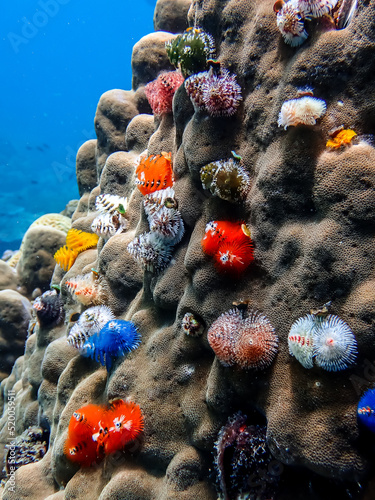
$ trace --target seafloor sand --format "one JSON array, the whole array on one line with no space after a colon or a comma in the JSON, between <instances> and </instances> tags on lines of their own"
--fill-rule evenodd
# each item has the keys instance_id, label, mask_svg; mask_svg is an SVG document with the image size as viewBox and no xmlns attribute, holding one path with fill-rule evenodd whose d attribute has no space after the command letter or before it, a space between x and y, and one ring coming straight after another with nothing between
<instances>
[{"instance_id":1,"label":"seafloor sand","mask_svg":"<svg viewBox=\"0 0 375 500\"><path fill-rule=\"evenodd\" d=\"M297 500L340 498L374 499L374 437L357 423L357 402L364 391L373 385L375 369L375 277L374 273L375 181L375 150L368 135L375 134L374 84L375 64L375 0L359 0L355 17L345 30L328 30L325 22L310 21L308 39L297 49L285 44L276 25L273 0L196 0L158 0L154 20L156 31L137 42L132 55L133 90L110 90L100 98L95 119L97 139L86 142L77 153L77 178L81 200L72 217L72 227L88 232L96 215L95 198L101 193L128 196L128 230L80 254L67 274L54 264L53 254L65 241L66 230L53 224L33 227L25 238L16 275L5 262L0 262L0 333L3 376L1 395L4 411L0 424L2 448L10 442L8 391L15 391L15 433L17 437L33 425L50 431L49 449L42 460L21 467L3 489L3 500L46 499L207 500L217 498L214 446L223 425L239 411L248 416L246 424L267 426L266 444L277 473L256 460L246 498ZM233 117L213 117L194 109L183 85L175 93L172 113L153 119L143 88L163 70L172 70L163 44L195 21L215 39L218 60L236 76L244 99ZM149 155L171 150L176 181L174 187L186 234L174 248L171 264L160 273L144 272L126 249L134 237L149 230L134 173L135 160L146 147ZM141 346L108 372L96 362L82 356L66 340L73 314L85 310L68 292L65 281L90 271L96 268L106 285L107 303L118 318L134 321L142 337ZM80 469L63 455L69 421L74 411L88 403L103 404L115 398L128 398L140 405L144 416L144 433L134 443L92 467ZM271 322L279 339L278 353L270 366L263 370L226 367L219 362L207 341L207 330L220 315L233 307L233 303L247 303L249 308L264 312ZM306 370L288 351L288 334L293 321L332 300L330 312L345 320L355 335L359 349L355 364L342 371L330 372L316 366ZM255 250L255 261L237 277L218 273L212 258L204 254L200 243L209 220L243 220L250 228ZM203 190L199 175L201 166L231 156L231 150L240 155L252 182L245 201L231 204ZM309 86L328 106L318 125L281 128L276 124L283 101L297 97L297 89ZM32 322L23 356L32 299L48 289L53 271L52 284L60 284L66 321L53 326ZM237 498L236 467L257 455L251 444L238 442L227 449L223 472L228 498ZM367 139L333 151L326 148L329 130L342 125ZM205 327L202 336L187 336L180 324L188 311ZM232 457L242 449L234 468Z\"/></svg>"}]
</instances>

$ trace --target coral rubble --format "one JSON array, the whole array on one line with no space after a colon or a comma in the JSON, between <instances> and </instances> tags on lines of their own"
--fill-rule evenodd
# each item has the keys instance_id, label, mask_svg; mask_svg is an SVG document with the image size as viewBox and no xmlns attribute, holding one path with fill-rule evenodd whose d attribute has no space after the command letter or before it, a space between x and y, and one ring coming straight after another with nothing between
<instances>
[{"instance_id":1,"label":"coral rubble","mask_svg":"<svg viewBox=\"0 0 375 500\"><path fill-rule=\"evenodd\" d=\"M0 336L2 353L0 443L4 455L8 453L10 418L23 450L25 430L37 426L49 440L43 457L27 447L24 464L30 453L37 461L20 466L2 488L2 500L125 499L130 500L206 500L248 498L283 500L371 499L374 476L373 395L375 347L375 148L371 139L375 132L373 91L375 0L342 1L294 0L268 0L158 0L155 11L155 30L135 44L132 57L133 90L109 90L100 98L95 118L96 139L83 144L77 153L77 179L81 198L72 216L52 224L31 227L25 236L16 272L4 261L0 295ZM196 67L192 51L184 62L175 52L190 43L191 27L214 41L217 61L206 60L212 49L201 51ZM165 44L175 64L186 69L159 109L155 87L149 104L145 87L156 80L164 86L166 75L173 70ZM73 414L86 407L107 408L107 418L82 427L83 442L72 439ZM71 225L67 249L77 235L88 233L96 240L54 266L53 255L64 243ZM133 400L139 409L136 439L121 439L132 426L122 412Z\"/></svg>"}]
</instances>

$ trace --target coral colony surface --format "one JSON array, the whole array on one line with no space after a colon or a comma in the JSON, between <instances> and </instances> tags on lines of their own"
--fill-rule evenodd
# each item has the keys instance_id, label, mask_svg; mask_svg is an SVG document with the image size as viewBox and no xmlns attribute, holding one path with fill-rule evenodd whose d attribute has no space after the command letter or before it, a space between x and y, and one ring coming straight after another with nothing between
<instances>
[{"instance_id":1,"label":"coral colony surface","mask_svg":"<svg viewBox=\"0 0 375 500\"><path fill-rule=\"evenodd\" d=\"M133 89L108 91L100 98L95 117L97 139L86 142L77 152L77 177L80 199L72 216L50 213L30 227L17 254L0 261L1 404L0 437L3 465L1 492L3 500L121 499L132 500L282 500L375 499L375 112L374 89L375 59L375 0L157 0L153 32L136 43L132 55Z\"/></svg>"}]
</instances>

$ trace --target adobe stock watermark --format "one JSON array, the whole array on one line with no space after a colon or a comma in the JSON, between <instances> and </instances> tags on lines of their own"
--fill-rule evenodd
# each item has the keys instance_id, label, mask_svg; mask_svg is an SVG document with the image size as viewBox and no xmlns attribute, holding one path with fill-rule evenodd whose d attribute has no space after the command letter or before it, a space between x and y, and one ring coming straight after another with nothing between
<instances>
[{"instance_id":1,"label":"adobe stock watermark","mask_svg":"<svg viewBox=\"0 0 375 500\"><path fill-rule=\"evenodd\" d=\"M36 3L40 9L35 12L31 19L23 16L21 20L22 24L21 30L21 34L12 32L9 32L7 36L15 53L18 54L22 46L27 44L38 34L39 30L47 25L50 19L56 16L60 10L60 6L68 4L71 0L40 0Z\"/></svg>"},{"instance_id":2,"label":"adobe stock watermark","mask_svg":"<svg viewBox=\"0 0 375 500\"><path fill-rule=\"evenodd\" d=\"M6 459L7 463L6 463L8 490L14 492L15 490L16 454L16 450L14 442L15 434L15 392L10 390L8 392L8 399L7 428L9 435L9 443L7 446L8 451Z\"/></svg>"},{"instance_id":3,"label":"adobe stock watermark","mask_svg":"<svg viewBox=\"0 0 375 500\"><path fill-rule=\"evenodd\" d=\"M59 183L63 182L68 178L75 175L76 169L76 158L77 152L83 143L80 141L75 148L69 145L65 147L66 155L65 159L65 163L61 163L57 161L52 162L51 166L56 176ZM95 130L88 131L84 129L81 133L85 141L95 138Z\"/></svg>"}]
</instances>

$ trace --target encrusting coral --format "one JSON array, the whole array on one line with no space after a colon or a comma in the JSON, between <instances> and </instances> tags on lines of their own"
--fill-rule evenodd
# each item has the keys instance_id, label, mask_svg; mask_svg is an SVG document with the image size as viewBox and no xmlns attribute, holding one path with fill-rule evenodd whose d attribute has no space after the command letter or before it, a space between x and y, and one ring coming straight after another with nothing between
<instances>
[{"instance_id":1,"label":"encrusting coral","mask_svg":"<svg viewBox=\"0 0 375 500\"><path fill-rule=\"evenodd\" d=\"M90 404L76 410L73 414L70 420L68 430L68 437L64 447L65 453L69 460L78 464L83 467L87 467L102 460L105 456L120 450L128 443L134 440L143 431L143 418L140 407L134 403L116 399L109 404L108 407L99 405Z\"/></svg>"},{"instance_id":2,"label":"encrusting coral","mask_svg":"<svg viewBox=\"0 0 375 500\"><path fill-rule=\"evenodd\" d=\"M4 357L0 398L3 410L0 426L1 452L10 439L7 425L14 393L15 438L34 425L49 436L47 453L38 461L19 468L0 491L4 500L69 499L214 500L218 497L299 500L366 500L373 497L374 459L372 455L374 406L372 390L375 353L375 282L374 273L375 147L370 139L375 133L372 43L375 20L374 0L343 0L321 17L313 18L313 2L297 2L309 6L310 14L299 14L308 39L294 48L285 43L278 28L272 0L192 0L188 16L179 19L180 30L199 28L215 40L217 61L207 60L174 93L171 111L155 119L143 87L172 69L164 43L178 38L177 30L153 32L135 44L132 57L133 90L109 90L100 98L95 118L96 139L83 144L76 159L81 198L71 220L74 229L89 233L95 218L105 213L126 219L126 228L98 232L96 245L80 253L67 273L53 262L53 255L65 242L66 232L45 226L29 229L18 274L22 281L20 290L0 290L0 331ZM58 285L66 320L42 325L30 302ZM229 184L243 183L244 188L220 196L212 183L223 162L230 164ZM157 0L157 27L169 26L180 15L173 0ZM325 144L342 124L358 135L333 150ZM139 405L138 435L126 442L133 428L122 409ZM130 353L127 332L108 327L119 322L134 325L139 338ZM90 424L80 429L75 414L91 405ZM98 305L93 300L97 278L106 290ZM311 113L297 123L291 119L308 103ZM74 292L83 284L91 291L83 303ZM283 119L277 124L284 101L294 101ZM128 201L116 206L112 196ZM290 0L275 9L296 5Z\"/></svg>"}]
</instances>

